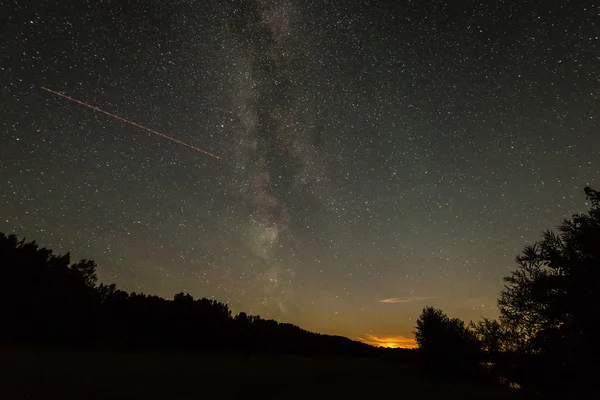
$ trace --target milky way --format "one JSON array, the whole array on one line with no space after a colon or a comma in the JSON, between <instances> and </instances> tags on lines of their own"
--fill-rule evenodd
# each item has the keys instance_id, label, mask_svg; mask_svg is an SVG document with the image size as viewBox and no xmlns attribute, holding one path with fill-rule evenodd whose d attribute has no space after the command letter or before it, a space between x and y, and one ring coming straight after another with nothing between
<instances>
[{"instance_id":1,"label":"milky way","mask_svg":"<svg viewBox=\"0 0 600 400\"><path fill-rule=\"evenodd\" d=\"M598 5L594 2L476 2L410 1L382 2L352 0L336 2L288 0L160 1L125 2L10 3L0 33L3 45L0 81L0 231L26 236L54 249L98 261L100 279L128 290L168 296L181 291L226 302L234 309L294 323L306 328L388 345L410 345L414 320L428 303L465 320L496 315L495 298L518 250L565 217L586 208L583 186L600 187ZM54 88L118 114L202 150L208 145L222 160L212 159L156 135L140 135L138 129L39 90L40 85Z\"/></svg>"},{"instance_id":2,"label":"milky way","mask_svg":"<svg viewBox=\"0 0 600 400\"><path fill-rule=\"evenodd\" d=\"M314 70L310 64L313 56L308 33L303 31L302 16L292 1L252 2L244 11L232 10L233 19L225 28L233 40L226 52L233 58L231 84L228 91L232 100L234 119L232 128L235 133L236 157L235 173L240 177L233 182L239 186L240 194L246 204L248 215L244 232L252 258L248 262L254 277L264 289L263 305L277 306L284 313L288 302L293 299L295 270L298 260L290 250L296 244L290 224L292 215L298 215L295 208L307 202L306 195L315 196L327 182L325 163L320 161L319 149L315 146L312 133L314 122L315 94L308 83Z\"/></svg>"}]
</instances>

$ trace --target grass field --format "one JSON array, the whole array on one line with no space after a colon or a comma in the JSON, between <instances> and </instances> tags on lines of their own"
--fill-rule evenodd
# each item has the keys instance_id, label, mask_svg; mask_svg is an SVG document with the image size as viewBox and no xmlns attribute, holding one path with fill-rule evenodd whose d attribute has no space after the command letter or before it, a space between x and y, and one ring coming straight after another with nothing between
<instances>
[{"instance_id":1,"label":"grass field","mask_svg":"<svg viewBox=\"0 0 600 400\"><path fill-rule=\"evenodd\" d=\"M0 399L214 399L229 398L252 399L512 399L518 396L507 389L451 380L435 379L424 375L411 365L373 359L325 358L319 357L234 354L209 354L174 352L121 353L43 347L1 346L0 351Z\"/></svg>"}]
</instances>

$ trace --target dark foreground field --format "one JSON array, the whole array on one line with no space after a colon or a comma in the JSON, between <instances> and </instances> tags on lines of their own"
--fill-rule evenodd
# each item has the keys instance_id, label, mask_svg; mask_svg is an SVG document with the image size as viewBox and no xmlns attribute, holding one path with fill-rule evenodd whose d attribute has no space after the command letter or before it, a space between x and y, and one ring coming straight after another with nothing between
<instances>
[{"instance_id":1,"label":"dark foreground field","mask_svg":"<svg viewBox=\"0 0 600 400\"><path fill-rule=\"evenodd\" d=\"M0 399L218 399L222 398L261 399L501 399L516 398L515 394L505 389L449 380L434 379L423 375L413 366L374 359L326 358L315 357L231 354L205 354L177 352L119 353L110 351L68 350L45 347L0 346Z\"/></svg>"}]
</instances>

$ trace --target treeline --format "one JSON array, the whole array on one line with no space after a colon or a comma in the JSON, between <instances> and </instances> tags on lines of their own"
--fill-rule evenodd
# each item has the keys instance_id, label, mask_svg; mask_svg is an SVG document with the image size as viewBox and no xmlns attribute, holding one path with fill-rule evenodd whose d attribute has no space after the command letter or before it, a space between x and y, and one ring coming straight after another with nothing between
<instances>
[{"instance_id":1,"label":"treeline","mask_svg":"<svg viewBox=\"0 0 600 400\"><path fill-rule=\"evenodd\" d=\"M600 193L586 186L585 192L591 204L590 211L564 219L557 232L546 231L537 243L525 247L522 253L516 257L517 268L504 279L505 285L498 298L499 320L484 319L476 323L465 324L461 319L448 317L442 310L427 306L417 321L415 334L423 364L429 371L440 374L473 375L501 380L532 393L561 398L578 398L592 392L596 384L597 363L600 359L600 291L598 287L600 280Z\"/></svg>"},{"instance_id":2,"label":"treeline","mask_svg":"<svg viewBox=\"0 0 600 400\"><path fill-rule=\"evenodd\" d=\"M3 321L0 335L4 340L84 345L115 346L131 349L144 349L161 347L195 349L327 354L370 355L377 349L362 343L343 337L313 333L287 323L280 323L243 313L233 316L226 304L204 298L195 300L190 294L179 293L171 300L151 295L124 292L113 285L97 284L96 262L88 260L71 263L69 254L55 255L52 250L40 247L33 241L29 242L0 233L0 267L2 279L0 290L0 317Z\"/></svg>"}]
</instances>

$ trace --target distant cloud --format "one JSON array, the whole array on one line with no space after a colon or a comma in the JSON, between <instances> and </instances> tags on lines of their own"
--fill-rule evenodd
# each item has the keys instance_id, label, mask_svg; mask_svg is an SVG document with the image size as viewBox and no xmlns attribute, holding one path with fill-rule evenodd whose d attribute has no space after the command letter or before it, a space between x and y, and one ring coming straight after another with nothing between
<instances>
[{"instance_id":1,"label":"distant cloud","mask_svg":"<svg viewBox=\"0 0 600 400\"><path fill-rule=\"evenodd\" d=\"M376 347L397 348L416 348L417 346L415 339L413 338L402 336L385 336L381 337L373 335L365 335L362 337L357 337L357 340L362 342Z\"/></svg>"},{"instance_id":2,"label":"distant cloud","mask_svg":"<svg viewBox=\"0 0 600 400\"><path fill-rule=\"evenodd\" d=\"M403 303L407 303L431 299L436 298L434 297L411 297L399 298L395 297L397 298L388 298L380 300L377 301L380 303L388 304Z\"/></svg>"}]
</instances>

